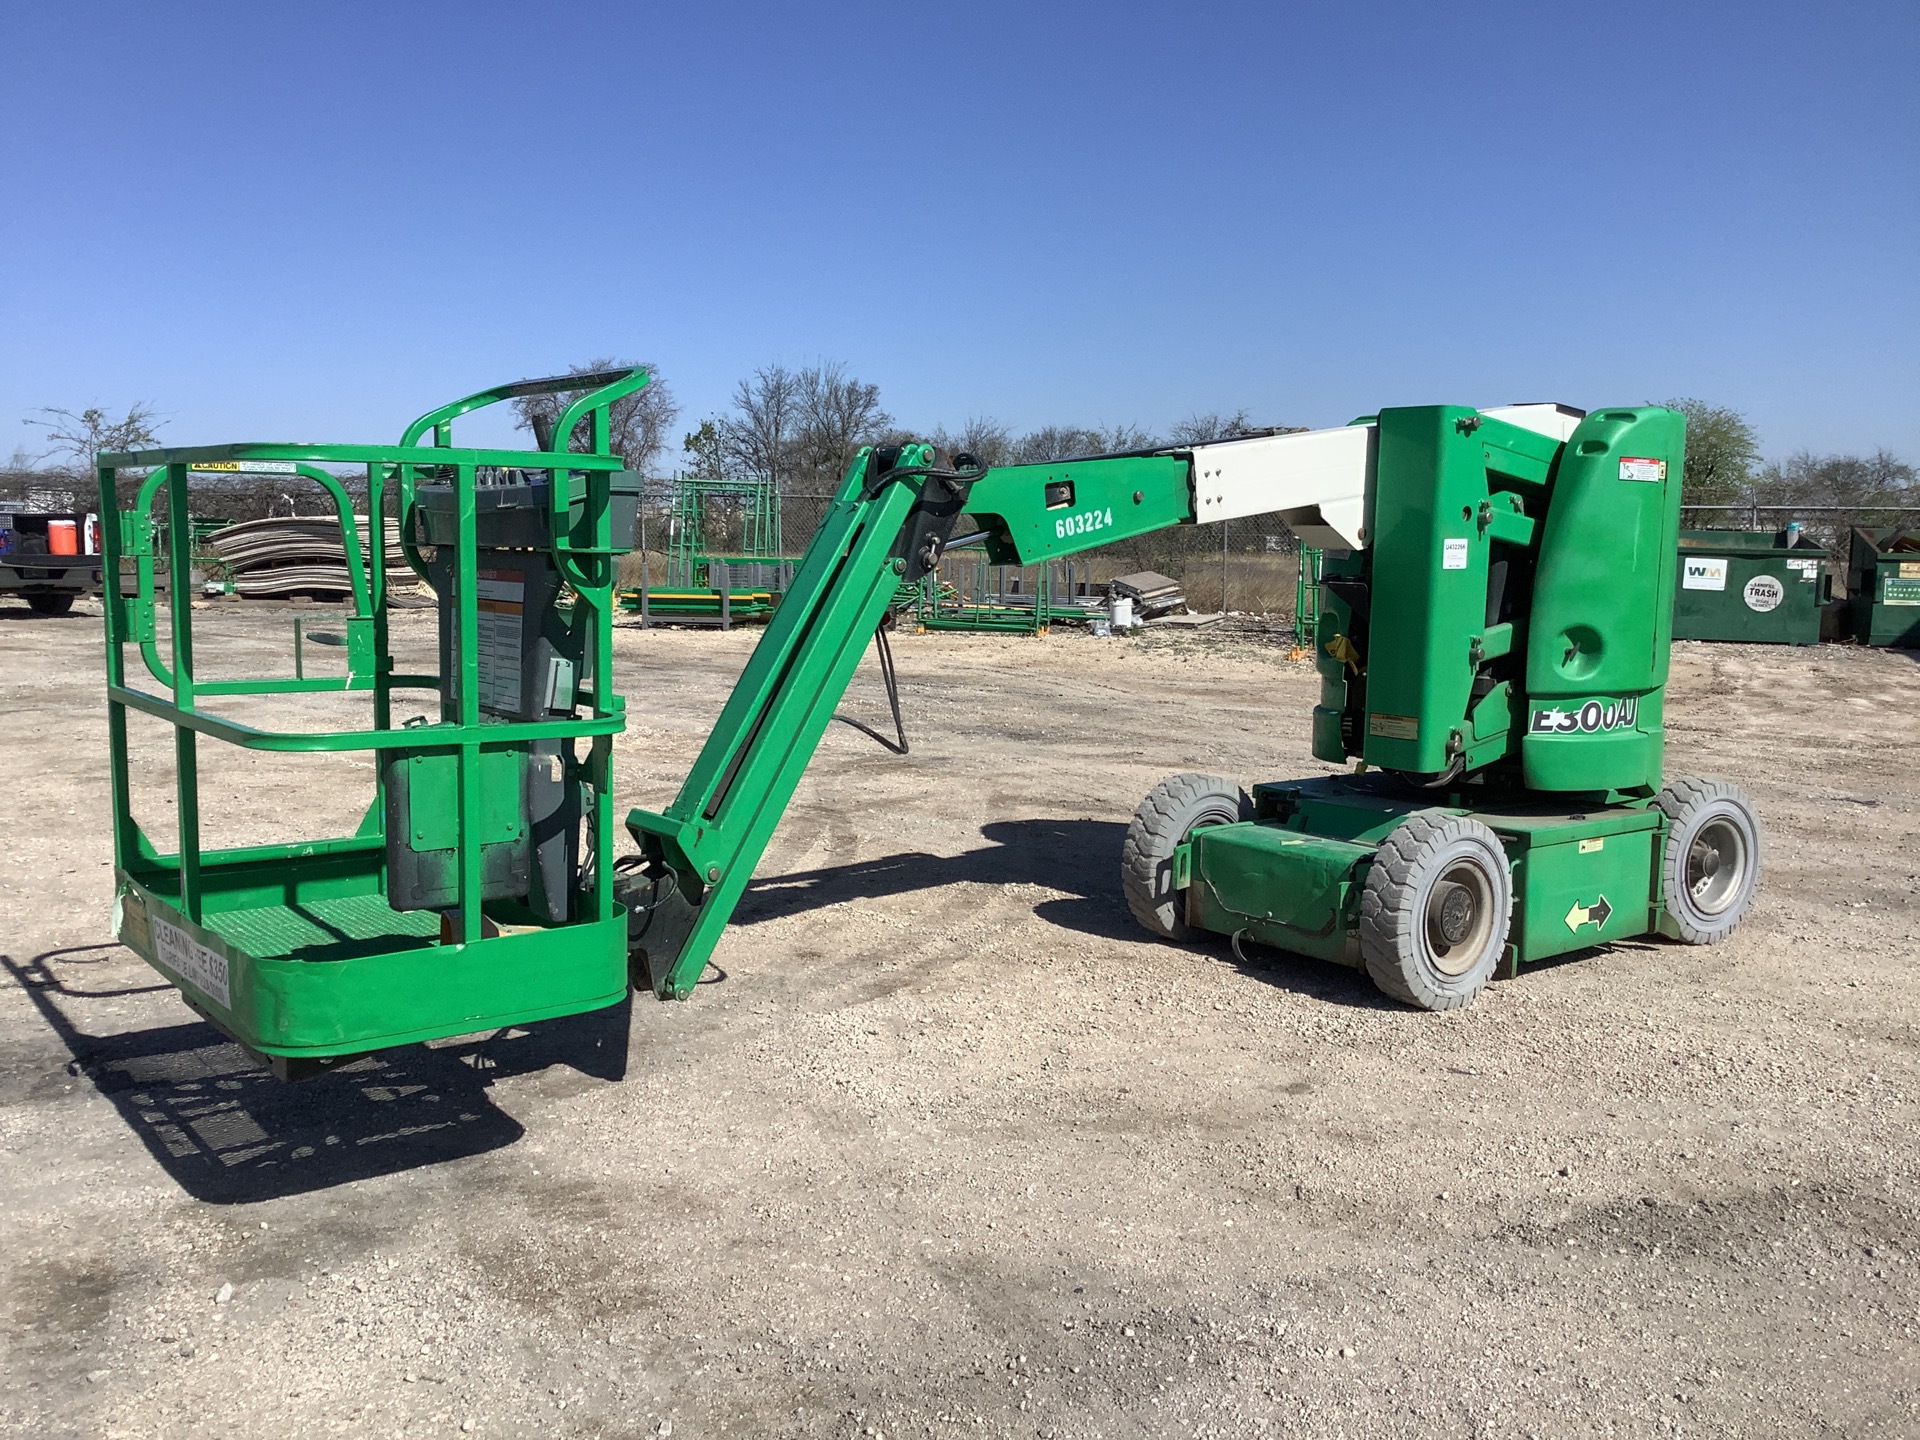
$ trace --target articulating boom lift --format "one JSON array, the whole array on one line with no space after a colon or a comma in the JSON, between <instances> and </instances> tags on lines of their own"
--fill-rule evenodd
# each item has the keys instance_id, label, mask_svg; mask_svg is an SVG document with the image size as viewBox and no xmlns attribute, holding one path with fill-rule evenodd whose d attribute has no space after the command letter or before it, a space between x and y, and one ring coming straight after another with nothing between
<instances>
[{"instance_id":1,"label":"articulating boom lift","mask_svg":"<svg viewBox=\"0 0 1920 1440\"><path fill-rule=\"evenodd\" d=\"M700 977L866 647L881 630L896 592L927 573L944 549L981 544L993 563L1031 564L1165 527L1275 511L1326 557L1315 645L1323 692L1312 718L1313 753L1357 773L1253 787L1191 773L1164 780L1137 810L1122 856L1125 900L1148 931L1177 941L1200 929L1365 968L1386 992L1429 1009L1464 1005L1498 968L1648 932L1702 944L1727 935L1751 903L1761 846L1753 805L1732 785L1695 779L1662 786L1663 723L1684 420L1657 407L1580 413L1554 406L1391 409L1338 429L990 470L917 444L859 453L677 798L663 815L635 809L626 822L640 854L615 864L609 748L625 717L610 682L613 557L626 548L634 484L609 450L608 406L648 382L640 370L499 386L422 416L395 447L243 445L101 457L102 508L112 508L117 469L155 466L108 542L110 569L134 561L138 592L106 604L120 934L217 1024L291 1076L371 1049L599 1008L623 998L630 952L662 999L685 997ZM335 495L355 584L345 677L196 682L185 587L170 594L170 663L157 650L151 506L166 491L172 574L188 572L187 478L195 465L305 473ZM202 736L266 751L378 751L378 790L353 837L201 853L195 747ZM439 673L399 675L387 653L382 506L396 495L404 556L440 597ZM321 735L259 731L209 713L204 696L331 689L372 692L374 729ZM126 713L138 710L174 726L179 852L161 855L130 814ZM534 452L454 449L453 420L504 398L581 391ZM363 569L343 490L324 465L365 464L372 503L370 564ZM393 724L395 691L436 690L440 719ZM134 688L122 653L133 643L168 697Z\"/></svg>"},{"instance_id":2,"label":"articulating boom lift","mask_svg":"<svg viewBox=\"0 0 1920 1440\"><path fill-rule=\"evenodd\" d=\"M1328 548L1317 648L1323 695L1312 719L1315 756L1378 772L1242 790L1213 776L1173 776L1137 810L1122 857L1125 897L1146 929L1176 940L1199 928L1366 968L1384 991L1429 1009L1464 1005L1497 968L1654 931L1694 942L1722 939L1746 910L1759 872L1759 831L1752 805L1734 786L1697 780L1662 788L1662 725L1685 421L1655 407L1581 414L1555 405L1482 411L1447 406L1389 410L1342 429L1235 440L1168 451L980 471L946 467L924 446L862 454L674 805L663 815L634 810L627 822L646 862L622 890L655 992L681 998L696 982L873 630L898 587L919 579L949 543L984 543L992 563L1029 564L1159 528L1279 510L1307 543ZM963 510L984 528L955 542L949 530Z\"/></svg>"}]
</instances>

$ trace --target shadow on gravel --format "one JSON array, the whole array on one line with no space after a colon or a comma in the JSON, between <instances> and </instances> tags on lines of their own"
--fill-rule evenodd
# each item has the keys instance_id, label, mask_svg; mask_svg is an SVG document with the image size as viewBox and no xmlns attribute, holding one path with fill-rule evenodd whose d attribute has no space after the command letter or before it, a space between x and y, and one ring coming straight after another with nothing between
<instances>
[{"instance_id":1,"label":"shadow on gravel","mask_svg":"<svg viewBox=\"0 0 1920 1440\"><path fill-rule=\"evenodd\" d=\"M980 832L988 844L950 857L911 852L753 881L738 907L735 924L748 925L798 914L829 904L893 896L958 883L1039 885L1071 893L1036 903L1033 914L1049 923L1100 939L1137 942L1148 938L1128 911L1120 890L1120 854L1127 827L1124 823L1083 819L1031 819L989 823ZM1401 1008L1381 994L1361 972L1280 951L1247 945L1245 956L1234 956L1224 937L1208 937L1199 943L1263 983L1329 1003L1388 1010Z\"/></svg>"},{"instance_id":2,"label":"shadow on gravel","mask_svg":"<svg viewBox=\"0 0 1920 1440\"><path fill-rule=\"evenodd\" d=\"M162 983L123 988L89 987L89 967L103 964L120 947L106 944L50 951L24 963L2 954L0 960L73 1056L67 1072L90 1080L184 1191L211 1204L241 1204L307 1192L492 1151L519 1140L523 1127L493 1104L486 1091L494 1079L564 1064L596 1079L620 1080L626 1071L631 1001L604 1010L430 1046L414 1045L381 1051L296 1085L278 1080L234 1042L204 1021L119 1033L91 1033L85 1026L89 1005L173 988Z\"/></svg>"},{"instance_id":3,"label":"shadow on gravel","mask_svg":"<svg viewBox=\"0 0 1920 1440\"><path fill-rule=\"evenodd\" d=\"M816 870L754 880L739 905L734 923L748 925L803 913L829 904L899 895L961 883L997 885L1030 884L1070 892L1070 898L1041 901L1034 913L1065 928L1110 939L1136 939L1140 935L1118 892L1118 858L1126 827L1118 822L1056 819L992 822L980 830L988 844L950 857L908 852Z\"/></svg>"}]
</instances>

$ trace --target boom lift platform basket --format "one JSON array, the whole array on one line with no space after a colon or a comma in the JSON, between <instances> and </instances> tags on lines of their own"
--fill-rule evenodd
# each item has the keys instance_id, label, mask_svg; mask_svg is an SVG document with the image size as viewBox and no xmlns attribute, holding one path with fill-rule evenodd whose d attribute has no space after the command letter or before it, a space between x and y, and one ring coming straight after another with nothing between
<instances>
[{"instance_id":1,"label":"boom lift platform basket","mask_svg":"<svg viewBox=\"0 0 1920 1440\"><path fill-rule=\"evenodd\" d=\"M119 937L176 983L188 1002L287 1076L377 1048L595 1009L627 993L627 920L612 891L611 737L624 727L623 705L611 691L611 626L616 556L629 550L637 480L609 450L608 406L648 383L643 369L499 385L418 418L395 446L246 444L102 455L98 472L104 509L112 511L118 472L149 469L132 508L106 529L106 571L134 568L135 593L109 587L105 618ZM189 472L208 465L307 477L328 492L337 508L351 585L344 675L210 680L198 674L190 586ZM364 818L352 835L295 843L203 850L198 756L206 740L280 754L372 754L378 777ZM176 834L163 850L131 814L130 711L174 727ZM372 706L371 728L317 733L257 729L219 714L223 697L364 692ZM579 392L539 451L455 448L455 419L516 396ZM440 599L437 672L399 673L388 647L389 568L399 563L416 571ZM365 467L371 521L364 553L337 467ZM395 698L406 691L435 692L437 718L396 725ZM155 598L157 502L163 501L170 586L164 605ZM388 555L384 519L390 495L400 522L400 556ZM129 650L154 687L130 674Z\"/></svg>"}]
</instances>

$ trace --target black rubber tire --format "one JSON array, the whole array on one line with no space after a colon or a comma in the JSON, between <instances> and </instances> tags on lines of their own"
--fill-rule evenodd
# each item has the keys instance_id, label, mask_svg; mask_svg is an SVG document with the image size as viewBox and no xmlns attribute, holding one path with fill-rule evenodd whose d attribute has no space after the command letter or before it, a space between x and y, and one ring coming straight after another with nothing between
<instances>
[{"instance_id":1,"label":"black rubber tire","mask_svg":"<svg viewBox=\"0 0 1920 1440\"><path fill-rule=\"evenodd\" d=\"M1494 831L1472 817L1415 814L1393 830L1382 843L1371 864L1361 896L1359 938L1366 969L1378 988L1389 996L1431 1012L1465 1007L1491 978L1505 950L1512 914L1512 882L1505 851ZM1450 944L1437 932L1454 890L1465 892L1469 927ZM1451 890L1436 890L1444 880Z\"/></svg>"},{"instance_id":2,"label":"black rubber tire","mask_svg":"<svg viewBox=\"0 0 1920 1440\"><path fill-rule=\"evenodd\" d=\"M1143 927L1160 938L1183 942L1193 933L1185 918L1184 892L1173 889L1172 860L1175 849L1201 825L1233 823L1252 818L1252 800L1238 784L1219 776L1185 772L1161 780L1139 805L1129 826L1122 848L1122 882L1128 908Z\"/></svg>"},{"instance_id":3,"label":"black rubber tire","mask_svg":"<svg viewBox=\"0 0 1920 1440\"><path fill-rule=\"evenodd\" d=\"M37 614L53 616L68 614L73 607L75 596L68 593L43 593L39 594L29 594L23 597L31 610Z\"/></svg>"},{"instance_id":4,"label":"black rubber tire","mask_svg":"<svg viewBox=\"0 0 1920 1440\"><path fill-rule=\"evenodd\" d=\"M1668 784L1653 802L1671 822L1661 864L1661 898L1683 941L1692 944L1713 944L1725 939L1737 926L1750 907L1760 877L1762 857L1761 829L1756 805L1740 787L1729 782L1688 777Z\"/></svg>"}]
</instances>

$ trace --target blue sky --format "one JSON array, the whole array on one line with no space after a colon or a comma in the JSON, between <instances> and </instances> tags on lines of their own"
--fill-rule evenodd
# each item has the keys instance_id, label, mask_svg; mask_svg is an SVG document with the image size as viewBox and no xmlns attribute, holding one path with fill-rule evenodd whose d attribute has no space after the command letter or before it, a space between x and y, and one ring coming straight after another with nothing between
<instances>
[{"instance_id":1,"label":"blue sky","mask_svg":"<svg viewBox=\"0 0 1920 1440\"><path fill-rule=\"evenodd\" d=\"M0 2L0 454L34 437L19 421L40 405L156 403L174 444L249 439L390 440L411 416L457 394L609 352L657 360L693 423L758 363L844 359L906 424L1169 423L1195 410L1244 408L1265 423L1333 424L1385 404L1556 399L1593 406L1691 393L1747 412L1767 453L1890 450L1920 462L1920 7L1913 4L1519 6L1339 5L101 5Z\"/></svg>"}]
</instances>

